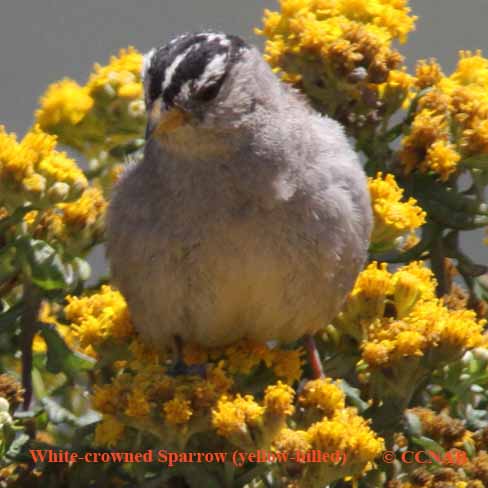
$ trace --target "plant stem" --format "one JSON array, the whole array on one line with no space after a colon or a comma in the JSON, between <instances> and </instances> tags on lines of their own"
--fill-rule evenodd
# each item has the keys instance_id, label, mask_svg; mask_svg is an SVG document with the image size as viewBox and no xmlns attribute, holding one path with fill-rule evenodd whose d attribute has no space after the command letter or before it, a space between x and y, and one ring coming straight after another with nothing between
<instances>
[{"instance_id":1,"label":"plant stem","mask_svg":"<svg viewBox=\"0 0 488 488\"><path fill-rule=\"evenodd\" d=\"M41 302L41 295L36 287L29 282L24 284L24 292L23 296L24 308L21 320L21 341L22 363L22 382L24 390L24 397L23 406L24 410L28 410L32 399L32 393L33 389L32 382L32 372L33 356L32 347L33 341L37 328L37 320Z\"/></svg>"},{"instance_id":2,"label":"plant stem","mask_svg":"<svg viewBox=\"0 0 488 488\"><path fill-rule=\"evenodd\" d=\"M437 281L437 295L441 297L450 292L450 282L444 261L446 256L442 238L440 235L438 239L433 240L432 244L430 257L431 261L431 267Z\"/></svg>"}]
</instances>

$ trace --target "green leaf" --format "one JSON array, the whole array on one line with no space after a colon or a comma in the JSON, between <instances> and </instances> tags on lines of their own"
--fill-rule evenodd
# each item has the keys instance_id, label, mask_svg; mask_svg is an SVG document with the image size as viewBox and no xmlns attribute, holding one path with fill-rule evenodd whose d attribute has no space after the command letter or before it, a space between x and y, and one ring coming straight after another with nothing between
<instances>
[{"instance_id":1,"label":"green leaf","mask_svg":"<svg viewBox=\"0 0 488 488\"><path fill-rule=\"evenodd\" d=\"M91 267L89 263L85 260L81 258L77 257L73 260L73 265L76 270L79 277L82 281L86 281L90 278L91 274Z\"/></svg>"},{"instance_id":2,"label":"green leaf","mask_svg":"<svg viewBox=\"0 0 488 488\"><path fill-rule=\"evenodd\" d=\"M12 459L18 459L21 455L24 450L24 448L29 441L30 437L24 433L20 433L12 443L9 447L7 454L8 457Z\"/></svg>"},{"instance_id":3,"label":"green leaf","mask_svg":"<svg viewBox=\"0 0 488 488\"><path fill-rule=\"evenodd\" d=\"M46 290L52 290L61 289L65 287L70 279L69 274L56 250L44 241L23 236L17 240L17 247L23 260L27 263L30 269L32 282L41 289Z\"/></svg>"},{"instance_id":4,"label":"green leaf","mask_svg":"<svg viewBox=\"0 0 488 488\"><path fill-rule=\"evenodd\" d=\"M412 413L407 411L404 415L405 418L407 431L410 436L421 437L422 435L422 425L418 416Z\"/></svg>"},{"instance_id":5,"label":"green leaf","mask_svg":"<svg viewBox=\"0 0 488 488\"><path fill-rule=\"evenodd\" d=\"M15 247L11 244L7 244L0 252L0 283L7 280L15 274L18 269L18 264L16 258L16 254Z\"/></svg>"},{"instance_id":6,"label":"green leaf","mask_svg":"<svg viewBox=\"0 0 488 488\"><path fill-rule=\"evenodd\" d=\"M351 402L359 411L361 413L365 411L369 407L368 403L361 399L360 394L360 390L351 386L348 382L341 378L339 385L342 390L346 396Z\"/></svg>"},{"instance_id":7,"label":"green leaf","mask_svg":"<svg viewBox=\"0 0 488 488\"><path fill-rule=\"evenodd\" d=\"M63 372L71 377L75 376L79 371L92 369L95 363L95 360L77 352L71 350L67 345L55 327L50 324L42 324L39 330L47 344L47 368L49 372L56 373Z\"/></svg>"},{"instance_id":8,"label":"green leaf","mask_svg":"<svg viewBox=\"0 0 488 488\"><path fill-rule=\"evenodd\" d=\"M46 396L41 399L42 404L48 416L50 422L57 424L66 423L78 426L78 420L76 416L71 412L67 409L60 405L50 397Z\"/></svg>"},{"instance_id":9,"label":"green leaf","mask_svg":"<svg viewBox=\"0 0 488 488\"><path fill-rule=\"evenodd\" d=\"M471 169L474 168L484 170L488 170L488 155L485 154L481 155L476 155L463 160L459 163L466 167Z\"/></svg>"},{"instance_id":10,"label":"green leaf","mask_svg":"<svg viewBox=\"0 0 488 488\"><path fill-rule=\"evenodd\" d=\"M483 275L474 280L474 291L476 295L479 299L488 301L488 275Z\"/></svg>"},{"instance_id":11,"label":"green leaf","mask_svg":"<svg viewBox=\"0 0 488 488\"><path fill-rule=\"evenodd\" d=\"M412 441L427 451L433 451L438 454L443 456L445 455L445 451L443 447L431 438L424 436L414 437L413 436ZM434 464L439 464L435 460L431 458Z\"/></svg>"},{"instance_id":12,"label":"green leaf","mask_svg":"<svg viewBox=\"0 0 488 488\"><path fill-rule=\"evenodd\" d=\"M10 331L15 328L20 317L21 317L23 308L23 303L19 302L0 314L0 332L5 332Z\"/></svg>"}]
</instances>

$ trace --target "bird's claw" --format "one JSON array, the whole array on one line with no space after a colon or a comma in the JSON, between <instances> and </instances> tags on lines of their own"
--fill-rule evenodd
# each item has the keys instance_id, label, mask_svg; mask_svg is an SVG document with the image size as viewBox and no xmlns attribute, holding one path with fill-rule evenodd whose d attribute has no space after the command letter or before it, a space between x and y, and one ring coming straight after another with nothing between
<instances>
[{"instance_id":1,"label":"bird's claw","mask_svg":"<svg viewBox=\"0 0 488 488\"><path fill-rule=\"evenodd\" d=\"M180 376L199 376L204 379L206 378L206 365L204 364L187 365L182 361L178 361L172 365L167 372L168 375L173 377Z\"/></svg>"}]
</instances>

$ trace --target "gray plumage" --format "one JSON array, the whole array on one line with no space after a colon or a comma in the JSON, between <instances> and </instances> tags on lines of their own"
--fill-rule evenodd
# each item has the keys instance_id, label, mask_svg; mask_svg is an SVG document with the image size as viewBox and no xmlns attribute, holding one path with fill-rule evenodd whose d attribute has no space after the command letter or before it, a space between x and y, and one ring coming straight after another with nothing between
<instances>
[{"instance_id":1,"label":"gray plumage","mask_svg":"<svg viewBox=\"0 0 488 488\"><path fill-rule=\"evenodd\" d=\"M188 113L188 123L167 134L150 138L146 145L142 162L128 169L118 184L109 208L107 220L108 254L114 281L126 298L136 328L144 339L161 349L170 345L174 336L206 346L220 346L244 337L261 341L274 340L290 342L327 324L339 311L366 259L372 217L365 175L339 123L315 113L296 92L279 81L256 49L247 47L239 51L239 59L230 65L216 97L201 103L188 97L173 101ZM168 108L161 104L161 113Z\"/></svg>"}]
</instances>

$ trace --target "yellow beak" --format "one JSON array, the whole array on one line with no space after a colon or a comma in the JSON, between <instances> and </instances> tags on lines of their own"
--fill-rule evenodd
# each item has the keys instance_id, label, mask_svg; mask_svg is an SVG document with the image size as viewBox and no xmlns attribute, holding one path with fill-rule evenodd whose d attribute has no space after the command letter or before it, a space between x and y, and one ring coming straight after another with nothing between
<instances>
[{"instance_id":1,"label":"yellow beak","mask_svg":"<svg viewBox=\"0 0 488 488\"><path fill-rule=\"evenodd\" d=\"M155 104L156 106L149 115L148 120L148 124L146 138L156 135L161 136L169 133L184 125L188 118L186 113L182 110L176 107L170 109L161 113L158 106L160 104Z\"/></svg>"}]
</instances>

